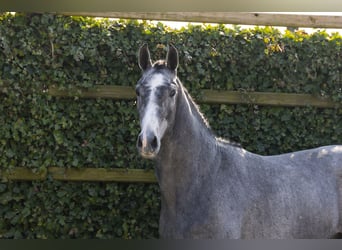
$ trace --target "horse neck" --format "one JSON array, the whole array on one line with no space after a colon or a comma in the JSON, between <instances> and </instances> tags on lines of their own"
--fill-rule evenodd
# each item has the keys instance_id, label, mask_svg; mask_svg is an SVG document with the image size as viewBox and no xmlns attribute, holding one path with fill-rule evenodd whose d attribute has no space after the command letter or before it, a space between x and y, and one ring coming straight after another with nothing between
<instances>
[{"instance_id":1,"label":"horse neck","mask_svg":"<svg viewBox=\"0 0 342 250\"><path fill-rule=\"evenodd\" d=\"M189 204L194 204L201 203L200 201L203 196L203 190L209 193L215 178L214 178L217 166L216 164L211 164L217 156L216 140L209 130L197 107L191 99L191 98L182 87L178 96L175 120L172 131L168 131L167 135L163 139L161 143L161 150L157 156L156 173L161 193L161 220L172 221L183 221L184 217L190 216L189 211Z\"/></svg>"},{"instance_id":2,"label":"horse neck","mask_svg":"<svg viewBox=\"0 0 342 250\"><path fill-rule=\"evenodd\" d=\"M161 185L168 189L175 184L179 188L190 188L191 183L198 183L197 179L205 176L209 176L211 171L209 161L216 156L216 140L208 127L206 122L196 105L192 100L190 96L185 89L181 86L177 102L177 107L174 125L172 131L171 129L162 141L161 151L157 160L157 176Z\"/></svg>"}]
</instances>

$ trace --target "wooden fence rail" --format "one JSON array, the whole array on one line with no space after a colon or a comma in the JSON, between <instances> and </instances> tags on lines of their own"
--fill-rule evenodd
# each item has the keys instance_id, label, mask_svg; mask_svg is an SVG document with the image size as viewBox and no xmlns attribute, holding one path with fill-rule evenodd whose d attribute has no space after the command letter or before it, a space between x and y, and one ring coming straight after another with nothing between
<instances>
[{"instance_id":1,"label":"wooden fence rail","mask_svg":"<svg viewBox=\"0 0 342 250\"><path fill-rule=\"evenodd\" d=\"M299 107L304 107L309 106L321 108L338 108L342 104L325 97L308 94L286 93L264 92L252 92L243 90L237 91L213 90L203 89L198 92L198 96L196 100L197 103L216 104L252 104L270 106ZM42 94L47 94L54 97L63 97L68 98L72 97L87 98L100 98L120 100L136 100L135 92L133 87L112 85L99 85L91 89L60 90L55 87L51 87L47 90L43 90ZM7 87L0 87L0 94L7 91Z\"/></svg>"},{"instance_id":2,"label":"wooden fence rail","mask_svg":"<svg viewBox=\"0 0 342 250\"><path fill-rule=\"evenodd\" d=\"M109 169L105 168L70 168L50 167L39 172L33 172L32 170L25 167L18 167L8 170L0 170L0 181L44 181L49 177L54 180L65 181L73 181L112 182L149 183L156 183L156 179L153 170L133 169L125 169L113 168Z\"/></svg>"},{"instance_id":3,"label":"wooden fence rail","mask_svg":"<svg viewBox=\"0 0 342 250\"><path fill-rule=\"evenodd\" d=\"M156 20L165 21L178 21L191 22L218 23L229 24L252 25L277 26L292 27L326 28L342 28L342 16L313 15L293 14L265 13L230 12L67 12L61 14L68 15L82 16L103 17L113 18L134 19Z\"/></svg>"},{"instance_id":4,"label":"wooden fence rail","mask_svg":"<svg viewBox=\"0 0 342 250\"><path fill-rule=\"evenodd\" d=\"M200 96L197 101L198 103L217 104L255 104L260 105L283 106L298 106L296 107L310 106L324 108L332 108L337 106L339 104L325 98L308 94L273 93L269 92L258 92L236 91L222 91L205 89L200 91ZM87 90L63 91L52 87L48 89L47 93L52 96L59 97L70 97L77 96L81 98L104 98L119 99L132 100L136 98L134 89L132 87L109 85L102 85L95 88Z\"/></svg>"},{"instance_id":5,"label":"wooden fence rail","mask_svg":"<svg viewBox=\"0 0 342 250\"><path fill-rule=\"evenodd\" d=\"M323 108L334 108L339 107L342 105L325 97L308 94L286 93L264 92L251 92L243 90L237 91L212 90L206 89L201 89L199 92L196 102L210 104L249 104L277 106L292 107L304 107L309 106ZM120 100L133 100L136 98L134 89L133 87L112 85L99 85L91 89L60 90L55 87L51 87L43 92L54 97L63 97L67 98L71 97L88 98L106 98ZM4 91L7 87L0 87L0 93Z\"/></svg>"}]
</instances>

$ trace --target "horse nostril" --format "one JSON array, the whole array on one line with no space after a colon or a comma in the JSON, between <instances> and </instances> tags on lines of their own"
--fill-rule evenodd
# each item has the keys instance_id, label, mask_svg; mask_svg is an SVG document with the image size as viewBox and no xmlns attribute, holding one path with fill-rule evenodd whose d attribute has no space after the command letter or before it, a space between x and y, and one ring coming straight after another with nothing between
<instances>
[{"instance_id":1,"label":"horse nostril","mask_svg":"<svg viewBox=\"0 0 342 250\"><path fill-rule=\"evenodd\" d=\"M158 140L156 136L155 135L151 143L151 145L152 149L155 150L158 148Z\"/></svg>"},{"instance_id":2,"label":"horse nostril","mask_svg":"<svg viewBox=\"0 0 342 250\"><path fill-rule=\"evenodd\" d=\"M139 135L138 138L137 142L137 146L138 148L142 148L142 144L141 135Z\"/></svg>"}]
</instances>

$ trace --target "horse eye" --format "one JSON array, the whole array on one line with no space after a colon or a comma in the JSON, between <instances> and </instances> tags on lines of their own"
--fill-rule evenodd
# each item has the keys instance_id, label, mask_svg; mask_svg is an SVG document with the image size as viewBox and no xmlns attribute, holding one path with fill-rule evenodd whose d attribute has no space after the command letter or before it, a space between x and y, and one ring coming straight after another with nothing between
<instances>
[{"instance_id":1,"label":"horse eye","mask_svg":"<svg viewBox=\"0 0 342 250\"><path fill-rule=\"evenodd\" d=\"M170 97L172 97L176 94L176 90L174 89L173 88L170 92Z\"/></svg>"}]
</instances>

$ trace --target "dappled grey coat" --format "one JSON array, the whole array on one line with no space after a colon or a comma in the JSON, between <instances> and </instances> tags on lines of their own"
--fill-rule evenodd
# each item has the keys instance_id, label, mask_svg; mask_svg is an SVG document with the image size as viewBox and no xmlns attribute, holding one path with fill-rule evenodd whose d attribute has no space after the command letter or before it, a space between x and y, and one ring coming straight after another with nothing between
<instances>
[{"instance_id":1,"label":"dappled grey coat","mask_svg":"<svg viewBox=\"0 0 342 250\"><path fill-rule=\"evenodd\" d=\"M164 238L290 238L328 238L342 232L342 146L327 146L314 149L273 156L262 156L247 151L229 142L215 137L199 110L177 76L178 54L174 46L170 46L166 60L151 64L149 49L144 45L139 52L139 64L144 72L137 85L137 99L141 128L137 143L138 150L142 156L156 160L156 173L161 192L160 236Z\"/></svg>"}]
</instances>

